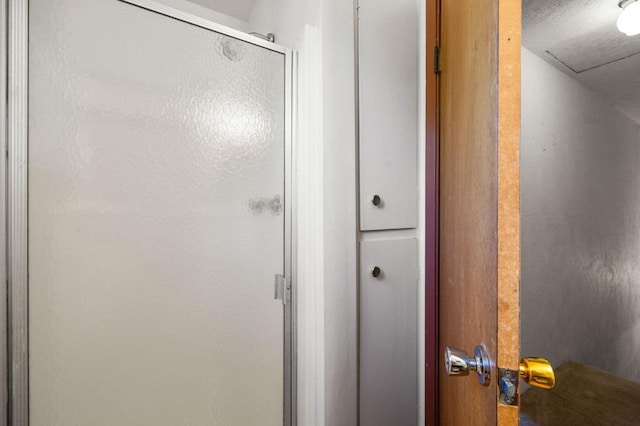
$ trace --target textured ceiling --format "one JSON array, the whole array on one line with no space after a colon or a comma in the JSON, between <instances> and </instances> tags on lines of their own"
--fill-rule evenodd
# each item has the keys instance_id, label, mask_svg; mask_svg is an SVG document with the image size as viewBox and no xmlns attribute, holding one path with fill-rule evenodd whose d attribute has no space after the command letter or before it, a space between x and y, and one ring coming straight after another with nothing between
<instances>
[{"instance_id":1,"label":"textured ceiling","mask_svg":"<svg viewBox=\"0 0 640 426\"><path fill-rule=\"evenodd\" d=\"M256 1L257 0L188 0L190 1L218 12L235 18L244 21L248 21Z\"/></svg>"},{"instance_id":2,"label":"textured ceiling","mask_svg":"<svg viewBox=\"0 0 640 426\"><path fill-rule=\"evenodd\" d=\"M628 37L617 30L616 21L621 12L617 0L523 0L523 46L599 94L620 110L640 123L640 35Z\"/></svg>"}]
</instances>

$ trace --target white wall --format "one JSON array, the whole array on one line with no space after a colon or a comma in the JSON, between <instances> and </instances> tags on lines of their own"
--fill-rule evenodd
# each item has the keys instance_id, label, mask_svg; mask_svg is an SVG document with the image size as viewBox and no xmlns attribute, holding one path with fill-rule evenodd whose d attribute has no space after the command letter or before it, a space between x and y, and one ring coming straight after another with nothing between
<instances>
[{"instance_id":1,"label":"white wall","mask_svg":"<svg viewBox=\"0 0 640 426\"><path fill-rule=\"evenodd\" d=\"M300 39L305 25L319 26L320 22L321 0L257 0L249 19L246 21L221 13L217 11L186 0L155 0L155 1L232 28L245 32L257 32L263 34L274 33L276 37L276 43L286 47L293 48Z\"/></svg>"},{"instance_id":2,"label":"white wall","mask_svg":"<svg viewBox=\"0 0 640 426\"><path fill-rule=\"evenodd\" d=\"M352 1L338 0L323 0L321 11L321 22L323 38L323 98L324 170L325 276L325 425L357 425L357 307L356 194L356 137L355 104L354 5Z\"/></svg>"},{"instance_id":3,"label":"white wall","mask_svg":"<svg viewBox=\"0 0 640 426\"><path fill-rule=\"evenodd\" d=\"M556 366L570 360L585 363L640 382L640 126L607 104L595 94L523 48L522 63L522 190L521 195L522 221L521 352L523 356L545 356Z\"/></svg>"},{"instance_id":4,"label":"white wall","mask_svg":"<svg viewBox=\"0 0 640 426\"><path fill-rule=\"evenodd\" d=\"M247 22L235 18L218 12L214 10L204 7L186 0L155 0L157 2L208 20L241 31L248 31L248 26Z\"/></svg>"},{"instance_id":5,"label":"white wall","mask_svg":"<svg viewBox=\"0 0 640 426\"><path fill-rule=\"evenodd\" d=\"M305 24L316 25L320 24L320 0L257 0L248 22L249 30L265 34L274 32L277 43L287 47L293 47L301 34Z\"/></svg>"}]
</instances>

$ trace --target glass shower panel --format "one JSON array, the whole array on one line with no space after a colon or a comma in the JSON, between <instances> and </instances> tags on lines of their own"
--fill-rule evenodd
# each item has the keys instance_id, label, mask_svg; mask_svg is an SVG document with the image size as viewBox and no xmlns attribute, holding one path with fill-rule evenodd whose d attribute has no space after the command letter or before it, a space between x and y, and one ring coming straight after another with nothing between
<instances>
[{"instance_id":1,"label":"glass shower panel","mask_svg":"<svg viewBox=\"0 0 640 426\"><path fill-rule=\"evenodd\" d=\"M274 299L274 274L284 274L285 55L116 0L30 0L29 140L30 406L31 425L283 425L283 303Z\"/></svg>"}]
</instances>

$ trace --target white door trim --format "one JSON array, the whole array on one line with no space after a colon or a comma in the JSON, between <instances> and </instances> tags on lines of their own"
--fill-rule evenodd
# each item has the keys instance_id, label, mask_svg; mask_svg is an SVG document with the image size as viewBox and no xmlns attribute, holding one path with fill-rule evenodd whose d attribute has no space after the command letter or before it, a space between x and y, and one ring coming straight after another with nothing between
<instances>
[{"instance_id":1,"label":"white door trim","mask_svg":"<svg viewBox=\"0 0 640 426\"><path fill-rule=\"evenodd\" d=\"M324 181L323 128L322 43L321 30L306 24L296 48L298 61L296 140L296 159L297 170L295 182L297 197L297 242L298 246L296 266L297 272L297 339L298 367L297 416L298 424L308 426L325 426L325 397L324 376L325 372L324 297Z\"/></svg>"}]
</instances>

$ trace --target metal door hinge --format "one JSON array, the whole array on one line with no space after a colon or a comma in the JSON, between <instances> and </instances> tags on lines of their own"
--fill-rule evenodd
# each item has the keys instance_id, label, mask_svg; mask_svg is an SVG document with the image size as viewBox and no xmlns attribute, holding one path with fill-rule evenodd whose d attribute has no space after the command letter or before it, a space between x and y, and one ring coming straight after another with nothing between
<instances>
[{"instance_id":1,"label":"metal door hinge","mask_svg":"<svg viewBox=\"0 0 640 426\"><path fill-rule=\"evenodd\" d=\"M516 406L518 405L519 389L519 375L517 371L499 368L499 380L498 384L499 390L499 400L501 404Z\"/></svg>"},{"instance_id":2,"label":"metal door hinge","mask_svg":"<svg viewBox=\"0 0 640 426\"><path fill-rule=\"evenodd\" d=\"M280 274L275 274L275 290L274 299L282 300L283 305L286 305L290 298L290 294L291 290L290 283L284 275Z\"/></svg>"},{"instance_id":3,"label":"metal door hinge","mask_svg":"<svg viewBox=\"0 0 640 426\"><path fill-rule=\"evenodd\" d=\"M435 45L434 50L434 69L433 67L434 73L436 73L437 74L441 72L440 63L440 47Z\"/></svg>"}]
</instances>

